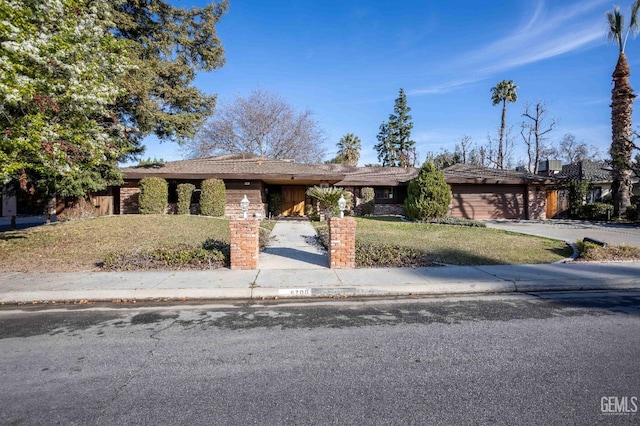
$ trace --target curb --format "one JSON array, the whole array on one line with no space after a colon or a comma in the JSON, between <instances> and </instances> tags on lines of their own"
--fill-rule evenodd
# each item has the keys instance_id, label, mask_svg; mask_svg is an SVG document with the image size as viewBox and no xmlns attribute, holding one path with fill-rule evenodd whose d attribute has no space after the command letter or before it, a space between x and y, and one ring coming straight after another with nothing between
<instances>
[{"instance_id":1,"label":"curb","mask_svg":"<svg viewBox=\"0 0 640 426\"><path fill-rule=\"evenodd\" d=\"M87 291L45 291L23 292L4 295L0 295L0 305L33 304L80 304L104 302L111 303L140 302L182 301L231 300L249 301L270 299L345 298L467 295L474 294L533 293L539 292L560 291L640 290L640 280L620 280L570 281L542 283L510 282L512 281L423 285L398 285L391 287L380 286L360 287L344 287L272 288L258 287L242 289L178 289Z\"/></svg>"}]
</instances>

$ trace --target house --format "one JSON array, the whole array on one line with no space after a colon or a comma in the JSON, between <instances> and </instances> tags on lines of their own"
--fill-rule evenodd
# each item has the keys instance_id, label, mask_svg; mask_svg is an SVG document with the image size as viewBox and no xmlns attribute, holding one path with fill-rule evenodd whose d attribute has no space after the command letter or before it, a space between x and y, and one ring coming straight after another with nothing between
<instances>
[{"instance_id":1,"label":"house","mask_svg":"<svg viewBox=\"0 0 640 426\"><path fill-rule=\"evenodd\" d=\"M568 183L575 180L589 182L589 191L585 203L601 202L605 201L611 197L612 193L612 186L614 179L614 173L610 166L604 161L600 161L582 160L568 165L562 165L559 169L553 176L561 183ZM547 217L552 218L567 217L569 208L569 190L566 187L562 188L549 188L547 191ZM639 177L632 177L633 195L640 195L640 185L638 185Z\"/></svg>"},{"instance_id":2,"label":"house","mask_svg":"<svg viewBox=\"0 0 640 426\"><path fill-rule=\"evenodd\" d=\"M246 154L237 154L215 157L177 161L154 165L121 169L125 182L122 186L113 188L115 214L129 214L138 212L139 183L142 178L154 176L163 178L169 182L169 203L177 202L176 188L179 183L192 183L196 186L193 202L198 202L200 184L204 179L214 178L223 179L227 189L227 202L226 215L240 215L240 199L246 194L251 204L250 210L254 215L262 216L278 213L269 210L269 199L275 195L281 199L281 214L285 216L304 216L312 202L306 194L306 189L314 185L343 187L355 195L356 204L360 201L362 188L371 187L375 191L375 214L402 214L409 181L417 176L419 168L360 167L336 164L308 165L285 160L268 159ZM453 199L450 209L451 215L474 219L545 219L545 185L554 182L552 178L513 171L488 169L483 167L458 164L444 170L445 178L452 188Z\"/></svg>"}]
</instances>

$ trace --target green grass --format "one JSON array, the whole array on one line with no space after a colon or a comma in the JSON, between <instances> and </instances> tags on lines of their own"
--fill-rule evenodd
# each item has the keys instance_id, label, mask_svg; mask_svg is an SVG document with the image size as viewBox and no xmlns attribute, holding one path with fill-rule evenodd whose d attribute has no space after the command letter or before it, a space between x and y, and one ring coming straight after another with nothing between
<instances>
[{"instance_id":1,"label":"green grass","mask_svg":"<svg viewBox=\"0 0 640 426\"><path fill-rule=\"evenodd\" d=\"M0 271L39 272L57 272L91 270L96 269L96 264L102 262L107 254L115 251L172 247L183 245L199 246L208 238L229 242L229 225L227 220L209 217L181 215L131 215L129 216L113 216L66 222L23 230L0 233Z\"/></svg>"},{"instance_id":2,"label":"green grass","mask_svg":"<svg viewBox=\"0 0 640 426\"><path fill-rule=\"evenodd\" d=\"M427 259L433 262L456 265L526 264L551 263L569 257L573 250L562 241L530 236L504 231L486 228L462 226L405 222L393 217L371 218L356 218L357 222L356 239L363 244L383 244L421 250L425 253Z\"/></svg>"}]
</instances>

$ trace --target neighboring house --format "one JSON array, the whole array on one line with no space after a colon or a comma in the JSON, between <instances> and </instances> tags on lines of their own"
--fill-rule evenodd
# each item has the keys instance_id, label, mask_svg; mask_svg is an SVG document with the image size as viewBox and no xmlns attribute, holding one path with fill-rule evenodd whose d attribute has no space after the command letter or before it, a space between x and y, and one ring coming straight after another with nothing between
<instances>
[{"instance_id":1,"label":"neighboring house","mask_svg":"<svg viewBox=\"0 0 640 426\"><path fill-rule=\"evenodd\" d=\"M249 155L238 154L216 157L171 162L151 166L121 168L125 182L121 187L113 188L115 214L129 214L138 212L139 181L146 177L156 176L166 179L169 184L169 203L177 202L176 188L179 183L188 182L196 186L193 202L198 202L200 184L204 179L215 178L224 180L227 190L227 202L226 215L240 215L239 201L246 194L251 203L250 212L255 215L269 216L268 203L271 194L279 194L282 201L281 212L283 216L304 216L312 202L306 194L307 188L315 185L344 187L355 195L356 205L360 202L362 188L371 187L375 191L375 214L402 214L409 181L417 176L419 168L360 167L336 164L311 165L282 160L267 159ZM444 170L446 180L452 188L453 198L450 215L474 219L545 219L545 185L554 182L551 178L524 173L458 164Z\"/></svg>"},{"instance_id":2,"label":"neighboring house","mask_svg":"<svg viewBox=\"0 0 640 426\"><path fill-rule=\"evenodd\" d=\"M575 180L589 182L589 191L585 202L589 203L606 201L612 194L612 185L614 178L614 174L609 165L603 161L596 161L585 160L566 165L562 165L560 170L555 173L553 177L558 179L560 183L567 183ZM548 207L547 215L549 218L568 217L569 203L569 190L565 187L558 189L548 189ZM633 192L636 195L640 194L640 185L638 185L638 177L632 178Z\"/></svg>"},{"instance_id":3,"label":"neighboring house","mask_svg":"<svg viewBox=\"0 0 640 426\"><path fill-rule=\"evenodd\" d=\"M614 174L609 165L603 161L593 161L586 160L567 165L563 165L561 171L554 176L557 178L570 181L571 180L590 181L589 192L586 202L589 203L601 201L611 196L612 186L614 179ZM640 188L638 184L638 178L635 176L632 180L634 194L640 194Z\"/></svg>"}]
</instances>

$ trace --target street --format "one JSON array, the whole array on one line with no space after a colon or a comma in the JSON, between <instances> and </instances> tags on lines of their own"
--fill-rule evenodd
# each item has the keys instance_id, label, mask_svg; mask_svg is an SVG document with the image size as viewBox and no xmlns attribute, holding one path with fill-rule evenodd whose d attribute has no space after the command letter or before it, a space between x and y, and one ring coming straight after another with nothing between
<instances>
[{"instance_id":1,"label":"street","mask_svg":"<svg viewBox=\"0 0 640 426\"><path fill-rule=\"evenodd\" d=\"M640 291L471 296L421 299L314 301L177 305L10 306L0 309L0 424L13 424L473 424L640 424Z\"/></svg>"}]
</instances>

